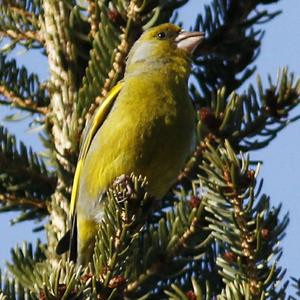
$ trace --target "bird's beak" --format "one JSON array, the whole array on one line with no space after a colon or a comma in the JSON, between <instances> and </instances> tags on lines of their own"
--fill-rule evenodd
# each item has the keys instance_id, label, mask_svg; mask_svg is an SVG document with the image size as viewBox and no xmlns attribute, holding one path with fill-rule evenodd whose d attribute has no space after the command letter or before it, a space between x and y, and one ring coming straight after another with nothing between
<instances>
[{"instance_id":1,"label":"bird's beak","mask_svg":"<svg viewBox=\"0 0 300 300\"><path fill-rule=\"evenodd\" d=\"M175 42L177 46L177 47L184 50L190 54L194 53L193 52L197 47L203 40L205 35L203 32L187 32L183 31L179 33L179 35L175 38Z\"/></svg>"}]
</instances>

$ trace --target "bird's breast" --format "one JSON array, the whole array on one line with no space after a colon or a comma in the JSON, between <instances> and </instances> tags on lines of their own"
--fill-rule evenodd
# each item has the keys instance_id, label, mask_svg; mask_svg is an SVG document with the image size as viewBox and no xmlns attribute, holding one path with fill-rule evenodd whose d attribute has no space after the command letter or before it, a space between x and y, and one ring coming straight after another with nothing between
<instances>
[{"instance_id":1,"label":"bird's breast","mask_svg":"<svg viewBox=\"0 0 300 300\"><path fill-rule=\"evenodd\" d=\"M158 198L162 197L167 191L175 180L192 150L195 132L195 120L194 111L187 94L187 87L166 86L159 78L151 82L136 78L125 84L107 118L94 137L87 156L84 168L87 173L84 178L90 178L89 182L83 179L81 186L84 191L82 196L96 202L99 197L111 184L115 178L123 174L133 173L147 177L149 183L148 187L149 193Z\"/></svg>"}]
</instances>

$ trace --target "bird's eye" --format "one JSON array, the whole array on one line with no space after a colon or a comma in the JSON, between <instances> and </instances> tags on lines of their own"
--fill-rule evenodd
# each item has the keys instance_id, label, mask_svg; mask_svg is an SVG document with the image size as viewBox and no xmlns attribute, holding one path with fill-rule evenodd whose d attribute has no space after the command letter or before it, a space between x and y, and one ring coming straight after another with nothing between
<instances>
[{"instance_id":1,"label":"bird's eye","mask_svg":"<svg viewBox=\"0 0 300 300\"><path fill-rule=\"evenodd\" d=\"M167 36L166 32L160 32L157 34L157 38L163 40L164 38L165 40Z\"/></svg>"}]
</instances>

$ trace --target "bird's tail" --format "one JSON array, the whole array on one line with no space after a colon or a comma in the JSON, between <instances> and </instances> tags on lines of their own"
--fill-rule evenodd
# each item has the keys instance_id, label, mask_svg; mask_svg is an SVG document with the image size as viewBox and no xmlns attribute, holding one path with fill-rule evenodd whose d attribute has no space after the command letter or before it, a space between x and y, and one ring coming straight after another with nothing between
<instances>
[{"instance_id":1,"label":"bird's tail","mask_svg":"<svg viewBox=\"0 0 300 300\"><path fill-rule=\"evenodd\" d=\"M76 261L77 257L77 221L76 214L72 219L72 225L71 229L66 232L65 234L59 241L56 248L56 254L61 255L68 251L69 251L69 261L77 262Z\"/></svg>"}]
</instances>

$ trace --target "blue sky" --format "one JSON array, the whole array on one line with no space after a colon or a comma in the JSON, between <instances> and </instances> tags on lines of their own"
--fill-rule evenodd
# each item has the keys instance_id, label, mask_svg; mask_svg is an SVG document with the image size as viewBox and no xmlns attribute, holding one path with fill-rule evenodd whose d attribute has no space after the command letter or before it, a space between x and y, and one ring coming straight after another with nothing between
<instances>
[{"instance_id":1,"label":"blue sky","mask_svg":"<svg viewBox=\"0 0 300 300\"><path fill-rule=\"evenodd\" d=\"M271 203L276 206L281 202L283 203L283 212L290 212L290 223L286 232L286 236L282 243L284 251L280 264L288 269L287 275L299 277L300 261L299 257L300 249L300 226L299 222L300 212L300 155L300 142L299 135L300 125L298 121L282 131L279 135L266 149L250 154L251 158L264 161L260 174L264 179L263 192L271 196ZM258 72L265 83L269 72L274 78L279 67L287 66L295 73L296 77L300 77L300 16L300 0L290 0L288 1L281 1L276 5L267 6L272 9L280 9L284 12L269 24L263 25L266 31L260 55L256 62ZM3 266L3 261L10 258L10 249L24 240L35 241L37 237L45 238L40 234L36 234L31 231L35 224L30 223L24 223L11 227L8 221L16 215L12 214L0 214L1 229L0 234L0 266ZM42 78L46 78L48 71L43 58L35 53L30 55L19 52L18 60L23 62L33 70L41 74ZM29 145L33 145L36 150L42 149L34 134L25 135L24 122L7 124L11 130L15 134ZM188 28L203 5L198 3L207 3L207 1L192 0L182 11L181 19ZM4 123L3 116L10 110L0 107L0 123ZM255 75L246 83L255 83ZM293 114L300 113L299 107Z\"/></svg>"}]
</instances>

